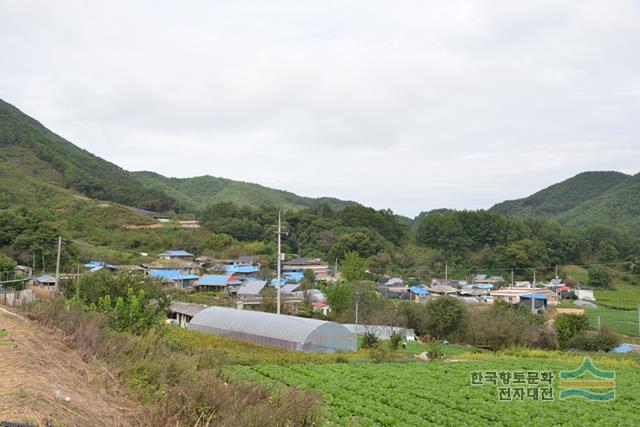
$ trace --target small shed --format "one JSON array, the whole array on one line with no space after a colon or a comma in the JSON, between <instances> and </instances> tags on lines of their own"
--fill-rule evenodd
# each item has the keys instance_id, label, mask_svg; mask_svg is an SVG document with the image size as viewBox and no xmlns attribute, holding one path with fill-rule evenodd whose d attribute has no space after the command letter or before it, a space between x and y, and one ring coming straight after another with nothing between
<instances>
[{"instance_id":1,"label":"small shed","mask_svg":"<svg viewBox=\"0 0 640 427\"><path fill-rule=\"evenodd\" d=\"M179 327L186 327L187 323L198 313L208 307L207 305L203 304L199 304L180 302L175 301L170 304L169 310L171 313L171 318L175 319Z\"/></svg>"},{"instance_id":2,"label":"small shed","mask_svg":"<svg viewBox=\"0 0 640 427\"><path fill-rule=\"evenodd\" d=\"M51 287L55 287L57 282L56 278L47 274L45 274L36 278L36 283L41 286Z\"/></svg>"},{"instance_id":3,"label":"small shed","mask_svg":"<svg viewBox=\"0 0 640 427\"><path fill-rule=\"evenodd\" d=\"M342 325L334 322L254 311L248 311L222 307L208 307L195 315L187 325L188 329L197 330L202 332L275 347L297 351L327 353L343 352L356 350L356 343L354 335Z\"/></svg>"},{"instance_id":4,"label":"small shed","mask_svg":"<svg viewBox=\"0 0 640 427\"><path fill-rule=\"evenodd\" d=\"M531 307L533 303L534 310L547 309L547 303L548 299L546 295L540 294L522 294L520 296L519 305L529 308Z\"/></svg>"}]
</instances>

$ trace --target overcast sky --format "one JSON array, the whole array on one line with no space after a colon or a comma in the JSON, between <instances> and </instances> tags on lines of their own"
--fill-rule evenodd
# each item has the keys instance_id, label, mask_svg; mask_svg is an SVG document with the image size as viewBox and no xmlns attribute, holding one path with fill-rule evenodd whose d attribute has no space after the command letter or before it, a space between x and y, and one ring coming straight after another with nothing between
<instances>
[{"instance_id":1,"label":"overcast sky","mask_svg":"<svg viewBox=\"0 0 640 427\"><path fill-rule=\"evenodd\" d=\"M486 208L505 199L519 198L587 169L640 172L640 1L512 1L280 1L96 2L0 0L0 96L70 141L129 170L150 170L171 176L186 177L206 174L253 182L309 196L333 196L409 215L436 208Z\"/></svg>"}]
</instances>

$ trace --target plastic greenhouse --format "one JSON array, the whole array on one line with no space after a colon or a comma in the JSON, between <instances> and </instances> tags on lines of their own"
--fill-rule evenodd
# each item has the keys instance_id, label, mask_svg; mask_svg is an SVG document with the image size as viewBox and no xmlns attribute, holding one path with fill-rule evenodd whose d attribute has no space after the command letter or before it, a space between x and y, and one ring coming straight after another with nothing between
<instances>
[{"instance_id":1,"label":"plastic greenhouse","mask_svg":"<svg viewBox=\"0 0 640 427\"><path fill-rule=\"evenodd\" d=\"M209 307L196 314L187 325L188 329L196 330L206 333L297 351L327 353L356 351L356 343L354 334L340 324L333 322L253 311L247 311L222 307Z\"/></svg>"}]
</instances>

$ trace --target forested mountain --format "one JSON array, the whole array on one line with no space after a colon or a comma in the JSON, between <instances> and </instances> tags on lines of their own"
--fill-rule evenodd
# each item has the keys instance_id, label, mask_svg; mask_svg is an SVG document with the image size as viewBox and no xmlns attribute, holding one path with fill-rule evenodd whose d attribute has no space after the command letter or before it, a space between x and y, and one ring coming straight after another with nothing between
<instances>
[{"instance_id":1,"label":"forested mountain","mask_svg":"<svg viewBox=\"0 0 640 427\"><path fill-rule=\"evenodd\" d=\"M626 179L618 185L597 197L588 200L558 217L558 220L567 225L582 226L594 224L606 224L622 230L631 232L640 236L640 173Z\"/></svg>"},{"instance_id":2,"label":"forested mountain","mask_svg":"<svg viewBox=\"0 0 640 427\"><path fill-rule=\"evenodd\" d=\"M146 188L155 189L171 196L181 204L195 210L201 210L214 203L223 202L231 202L241 206L278 206L291 209L298 209L316 207L322 204L326 204L337 210L357 203L331 198L314 198L299 196L291 192L269 188L257 184L237 181L210 176L204 176L189 178L168 178L153 172L134 172L136 177L142 181Z\"/></svg>"},{"instance_id":3,"label":"forested mountain","mask_svg":"<svg viewBox=\"0 0 640 427\"><path fill-rule=\"evenodd\" d=\"M325 203L337 209L356 203L330 198L306 198L284 191L271 189L263 186L208 176L184 179L166 178L160 175L148 172L133 173L125 170L80 148L45 128L42 124L26 115L12 105L0 100L0 168L7 184L11 178L12 186L0 188L2 199L20 202L25 193L32 192L32 188L24 188L27 184L31 187L53 186L72 190L87 197L155 211L198 211L204 209L208 204L223 201L229 201L244 206L276 205L293 209L312 207Z\"/></svg>"},{"instance_id":4,"label":"forested mountain","mask_svg":"<svg viewBox=\"0 0 640 427\"><path fill-rule=\"evenodd\" d=\"M631 176L618 172L586 172L554 185L523 199L502 202L492 207L491 211L511 216L526 218L552 219L571 226L584 226L605 225L640 237L640 175Z\"/></svg>"},{"instance_id":5,"label":"forested mountain","mask_svg":"<svg viewBox=\"0 0 640 427\"><path fill-rule=\"evenodd\" d=\"M491 210L507 215L514 216L536 218L553 218L573 209L582 203L605 193L627 179L628 175L613 171L605 172L585 172L544 189L526 198L507 201L494 205Z\"/></svg>"},{"instance_id":6,"label":"forested mountain","mask_svg":"<svg viewBox=\"0 0 640 427\"><path fill-rule=\"evenodd\" d=\"M4 197L18 202L21 195L32 190L24 187L33 185L46 187L50 185L74 190L78 193L91 198L111 201L126 205L158 210L166 210L176 207L176 203L164 193L151 189L146 189L131 173L76 146L45 128L42 124L24 114L10 104L0 100L0 167L7 179L12 178L13 185L9 188L0 188Z\"/></svg>"}]
</instances>

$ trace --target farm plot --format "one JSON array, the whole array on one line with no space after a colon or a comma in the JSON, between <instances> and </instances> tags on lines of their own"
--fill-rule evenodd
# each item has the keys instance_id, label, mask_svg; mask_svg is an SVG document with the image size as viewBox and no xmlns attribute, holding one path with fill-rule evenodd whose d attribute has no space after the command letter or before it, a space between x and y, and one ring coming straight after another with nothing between
<instances>
[{"instance_id":1,"label":"farm plot","mask_svg":"<svg viewBox=\"0 0 640 427\"><path fill-rule=\"evenodd\" d=\"M234 367L234 372L244 378L258 380L273 386L295 386L311 389L318 393L326 404L326 425L384 425L532 425L640 425L640 414L636 411L640 404L640 374L636 364L612 368L616 373L616 399L606 402L596 402L579 399L559 400L558 381L559 371L576 369L577 365L545 360L522 359L516 360L482 361L447 363L359 364L301 365L278 366L272 365ZM529 400L500 401L496 385L471 386L471 373L475 371L493 372L516 371L552 371L556 377L553 381L553 400L544 402Z\"/></svg>"}]
</instances>

